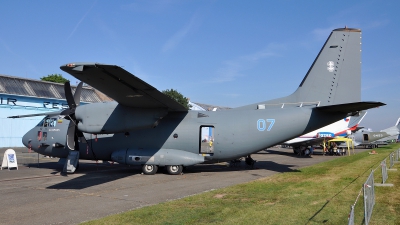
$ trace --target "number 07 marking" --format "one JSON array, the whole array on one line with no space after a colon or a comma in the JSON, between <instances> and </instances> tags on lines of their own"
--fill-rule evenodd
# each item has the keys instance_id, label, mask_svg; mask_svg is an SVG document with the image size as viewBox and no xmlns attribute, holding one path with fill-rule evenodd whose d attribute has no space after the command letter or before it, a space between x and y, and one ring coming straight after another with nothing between
<instances>
[{"instance_id":1,"label":"number 07 marking","mask_svg":"<svg viewBox=\"0 0 400 225\"><path fill-rule=\"evenodd\" d=\"M269 119L263 120L265 119L259 119L257 122L257 129L260 131L265 131L266 127L266 124L267 122L270 123L267 129L267 131L270 131L272 128L275 122L275 119Z\"/></svg>"}]
</instances>

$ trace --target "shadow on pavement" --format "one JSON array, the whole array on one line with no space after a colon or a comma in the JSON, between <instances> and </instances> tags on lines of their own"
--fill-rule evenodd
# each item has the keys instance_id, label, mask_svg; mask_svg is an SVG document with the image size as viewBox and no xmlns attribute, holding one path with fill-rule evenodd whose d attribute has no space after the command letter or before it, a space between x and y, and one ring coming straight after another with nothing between
<instances>
[{"instance_id":1,"label":"shadow on pavement","mask_svg":"<svg viewBox=\"0 0 400 225\"><path fill-rule=\"evenodd\" d=\"M278 172L299 172L299 170L290 168L295 166L296 165L281 164L271 161L257 161L254 165L254 169L249 166L243 161L239 162L241 163L237 163L233 166L228 164L224 165L218 164L204 165L200 165L192 166L185 168L184 172L187 173L194 173L217 172L222 172L241 171L264 170L268 170Z\"/></svg>"},{"instance_id":2,"label":"shadow on pavement","mask_svg":"<svg viewBox=\"0 0 400 225\"><path fill-rule=\"evenodd\" d=\"M114 165L110 166L106 166L102 165L98 166L89 164L83 165L81 164L78 170L74 174L70 174L60 173L61 175L66 177L80 175L80 176L65 181L51 186L47 187L47 189L82 189L110 182L127 177L139 174L141 171L138 169L132 169L132 167Z\"/></svg>"}]
</instances>

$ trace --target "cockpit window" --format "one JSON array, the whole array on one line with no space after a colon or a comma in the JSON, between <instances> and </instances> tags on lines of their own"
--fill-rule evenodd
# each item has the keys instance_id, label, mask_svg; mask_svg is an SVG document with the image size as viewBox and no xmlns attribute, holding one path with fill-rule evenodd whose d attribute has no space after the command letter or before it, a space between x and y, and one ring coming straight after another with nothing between
<instances>
[{"instance_id":1,"label":"cockpit window","mask_svg":"<svg viewBox=\"0 0 400 225\"><path fill-rule=\"evenodd\" d=\"M45 119L48 119L46 118L42 119L37 125L38 127L42 127L44 123Z\"/></svg>"},{"instance_id":2,"label":"cockpit window","mask_svg":"<svg viewBox=\"0 0 400 225\"><path fill-rule=\"evenodd\" d=\"M47 117L43 119L37 126L50 127L55 127L57 123L57 119L55 118L51 118Z\"/></svg>"},{"instance_id":3,"label":"cockpit window","mask_svg":"<svg viewBox=\"0 0 400 225\"><path fill-rule=\"evenodd\" d=\"M56 123L56 118L46 118L44 122L44 127L55 127L57 122Z\"/></svg>"}]
</instances>

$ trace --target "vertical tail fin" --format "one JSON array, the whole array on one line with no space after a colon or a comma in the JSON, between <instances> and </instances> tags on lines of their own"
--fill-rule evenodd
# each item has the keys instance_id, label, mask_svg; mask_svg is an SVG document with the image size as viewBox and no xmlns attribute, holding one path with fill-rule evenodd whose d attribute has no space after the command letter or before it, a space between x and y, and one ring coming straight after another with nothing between
<instances>
[{"instance_id":1,"label":"vertical tail fin","mask_svg":"<svg viewBox=\"0 0 400 225\"><path fill-rule=\"evenodd\" d=\"M359 114L351 116L350 117L350 122L349 120L348 128L352 129L353 128L355 129L360 123L367 113L367 112L368 111L364 110L357 113Z\"/></svg>"},{"instance_id":2,"label":"vertical tail fin","mask_svg":"<svg viewBox=\"0 0 400 225\"><path fill-rule=\"evenodd\" d=\"M334 105L361 101L361 30L350 28L340 28L332 31L330 35L311 66L298 88L294 93L286 97L276 99L241 107L239 108L253 108L261 104L289 103L304 102L319 102L319 106Z\"/></svg>"},{"instance_id":3,"label":"vertical tail fin","mask_svg":"<svg viewBox=\"0 0 400 225\"><path fill-rule=\"evenodd\" d=\"M357 102L361 101L361 30L345 28L343 29L337 29L333 30L299 87L294 94L298 101L321 101L320 106Z\"/></svg>"}]
</instances>

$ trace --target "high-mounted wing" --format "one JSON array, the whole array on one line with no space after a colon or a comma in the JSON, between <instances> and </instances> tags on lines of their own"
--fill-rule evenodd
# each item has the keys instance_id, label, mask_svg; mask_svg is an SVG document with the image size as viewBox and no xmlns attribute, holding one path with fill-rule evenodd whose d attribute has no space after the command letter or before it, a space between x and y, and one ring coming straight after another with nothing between
<instances>
[{"instance_id":1,"label":"high-mounted wing","mask_svg":"<svg viewBox=\"0 0 400 225\"><path fill-rule=\"evenodd\" d=\"M62 70L102 92L116 101L120 104L131 107L148 108L168 108L169 111L188 111L184 106L172 99L137 77L118 66L92 63L70 63L60 67Z\"/></svg>"},{"instance_id":2,"label":"high-mounted wing","mask_svg":"<svg viewBox=\"0 0 400 225\"><path fill-rule=\"evenodd\" d=\"M28 117L43 116L51 116L60 115L62 111L58 111L54 112L48 112L36 114L32 114L22 115L10 116L6 118L21 118Z\"/></svg>"}]
</instances>

